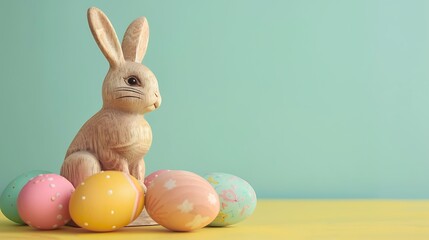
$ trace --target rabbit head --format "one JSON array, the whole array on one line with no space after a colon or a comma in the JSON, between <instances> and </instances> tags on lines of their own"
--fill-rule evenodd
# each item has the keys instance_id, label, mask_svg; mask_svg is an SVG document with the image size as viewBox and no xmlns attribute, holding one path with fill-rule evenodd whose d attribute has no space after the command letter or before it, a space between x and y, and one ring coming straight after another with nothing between
<instances>
[{"instance_id":1,"label":"rabbit head","mask_svg":"<svg viewBox=\"0 0 429 240\"><path fill-rule=\"evenodd\" d=\"M103 108L108 109L112 109L134 113L144 113L152 111L160 106L161 102L161 96L159 92L158 82L153 72L141 63L146 52L148 43L149 33L149 29L147 21L145 17L138 18L130 24L125 33L121 47L115 31L107 16L98 8L93 7L88 10L88 22L92 33L100 49L109 62L110 66L109 70L104 80L102 90L103 104Z\"/></svg>"}]
</instances>

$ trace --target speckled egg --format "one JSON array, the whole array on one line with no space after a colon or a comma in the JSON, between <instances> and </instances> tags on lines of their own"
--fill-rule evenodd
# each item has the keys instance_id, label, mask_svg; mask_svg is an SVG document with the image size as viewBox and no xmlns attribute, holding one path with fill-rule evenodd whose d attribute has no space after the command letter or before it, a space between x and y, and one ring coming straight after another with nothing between
<instances>
[{"instance_id":1,"label":"speckled egg","mask_svg":"<svg viewBox=\"0 0 429 240\"><path fill-rule=\"evenodd\" d=\"M215 189L219 196L220 204L220 210L218 215L213 222L210 223L210 226L225 226L237 223L249 217L254 211L257 202L256 193L250 184L246 181L234 175L223 173L212 173L205 176L208 181Z\"/></svg>"},{"instance_id":2,"label":"speckled egg","mask_svg":"<svg viewBox=\"0 0 429 240\"><path fill-rule=\"evenodd\" d=\"M202 228L209 224L217 215L219 211L219 202L218 195L210 184L203 178L191 172L176 170L173 170L163 173L153 180L152 184L148 187L146 195L146 209L148 213L156 222L173 231L190 231Z\"/></svg>"},{"instance_id":3,"label":"speckled egg","mask_svg":"<svg viewBox=\"0 0 429 240\"><path fill-rule=\"evenodd\" d=\"M34 170L25 173L17 177L10 182L3 191L0 198L0 208L3 214L10 220L16 223L21 224L25 224L19 215L17 207L17 199L19 194L21 190L27 182L36 176L40 174L45 174L50 172L40 170Z\"/></svg>"},{"instance_id":4,"label":"speckled egg","mask_svg":"<svg viewBox=\"0 0 429 240\"><path fill-rule=\"evenodd\" d=\"M145 186L150 186L153 180L163 173L170 171L171 170L162 169L160 170L156 170L158 171L153 172L147 176L145 177L144 182Z\"/></svg>"},{"instance_id":5,"label":"speckled egg","mask_svg":"<svg viewBox=\"0 0 429 240\"><path fill-rule=\"evenodd\" d=\"M32 179L24 186L19 194L17 201L18 211L20 216L24 222L33 227L40 229L55 229L66 224L70 219L68 208L70 197L75 188L73 186L68 180L61 176L56 174L42 174Z\"/></svg>"},{"instance_id":6,"label":"speckled egg","mask_svg":"<svg viewBox=\"0 0 429 240\"><path fill-rule=\"evenodd\" d=\"M141 184L132 176L123 172L117 171L105 171L89 177L77 187L75 192L72 194L69 207L71 216L74 222L81 227L91 231L104 232L113 231L125 226L137 218L142 211L144 206L144 193Z\"/></svg>"}]
</instances>

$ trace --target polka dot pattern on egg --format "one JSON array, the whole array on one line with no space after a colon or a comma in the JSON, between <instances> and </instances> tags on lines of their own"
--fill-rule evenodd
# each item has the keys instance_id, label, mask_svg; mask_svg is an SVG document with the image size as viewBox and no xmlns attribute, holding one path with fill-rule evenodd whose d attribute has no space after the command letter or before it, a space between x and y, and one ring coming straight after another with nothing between
<instances>
[{"instance_id":1,"label":"polka dot pattern on egg","mask_svg":"<svg viewBox=\"0 0 429 240\"><path fill-rule=\"evenodd\" d=\"M84 182L77 187L70 200L70 213L72 218L76 224L88 230L100 232L114 231L128 224L138 217L144 206L144 196L143 189L139 182L132 176L119 171L104 171L87 178Z\"/></svg>"},{"instance_id":2,"label":"polka dot pattern on egg","mask_svg":"<svg viewBox=\"0 0 429 240\"><path fill-rule=\"evenodd\" d=\"M22 189L18 197L17 203L19 215L28 224L39 229L54 229L64 225L70 220L70 217L68 209L68 205L70 197L74 189L73 185L68 180L61 176L56 174L42 174L29 181Z\"/></svg>"}]
</instances>

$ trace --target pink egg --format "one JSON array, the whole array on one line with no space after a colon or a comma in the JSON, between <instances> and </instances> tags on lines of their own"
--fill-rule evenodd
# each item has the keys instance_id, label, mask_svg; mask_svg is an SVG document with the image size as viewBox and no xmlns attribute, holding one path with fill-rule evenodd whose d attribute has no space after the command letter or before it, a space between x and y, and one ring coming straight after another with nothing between
<instances>
[{"instance_id":1,"label":"pink egg","mask_svg":"<svg viewBox=\"0 0 429 240\"><path fill-rule=\"evenodd\" d=\"M170 171L171 170L160 169L162 170L158 170L154 172L153 172L146 177L145 176L144 182L145 186L149 186L155 178L156 178L163 173Z\"/></svg>"},{"instance_id":2,"label":"pink egg","mask_svg":"<svg viewBox=\"0 0 429 240\"><path fill-rule=\"evenodd\" d=\"M70 197L75 188L73 186L68 180L61 176L56 174L41 174L31 180L24 186L19 194L17 201L18 212L23 221L30 226L39 229L55 229L66 224L70 219L69 209L68 209Z\"/></svg>"},{"instance_id":3,"label":"pink egg","mask_svg":"<svg viewBox=\"0 0 429 240\"><path fill-rule=\"evenodd\" d=\"M148 213L156 222L169 229L175 231L191 231L204 227L214 220L219 212L220 205L218 195L212 186L203 178L193 173L185 171L174 170L165 172L158 176L148 187L146 195L146 208Z\"/></svg>"}]
</instances>

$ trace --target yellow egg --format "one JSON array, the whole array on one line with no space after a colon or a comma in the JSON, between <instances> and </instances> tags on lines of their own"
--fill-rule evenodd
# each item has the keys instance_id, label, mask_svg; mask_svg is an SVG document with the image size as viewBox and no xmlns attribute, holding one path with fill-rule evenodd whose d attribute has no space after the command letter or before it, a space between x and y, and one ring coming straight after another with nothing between
<instances>
[{"instance_id":1,"label":"yellow egg","mask_svg":"<svg viewBox=\"0 0 429 240\"><path fill-rule=\"evenodd\" d=\"M144 194L143 189L137 179L125 173L118 171L105 171L89 177L77 187L70 199L69 208L70 214L74 222L81 227L93 231L102 232L113 231L125 226L137 218L143 209L144 205Z\"/></svg>"},{"instance_id":2,"label":"yellow egg","mask_svg":"<svg viewBox=\"0 0 429 240\"><path fill-rule=\"evenodd\" d=\"M199 229L206 226L215 219L219 212L220 205L218 195L212 186L204 179L196 174L185 171L172 170L163 173L153 180L148 188L146 196L146 209L148 213L156 222L169 229L175 231L190 231Z\"/></svg>"}]
</instances>

